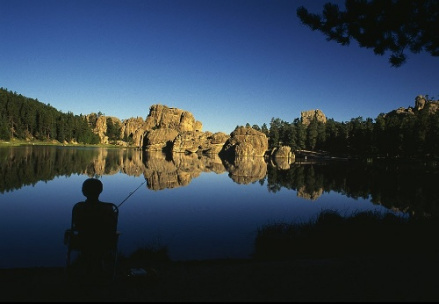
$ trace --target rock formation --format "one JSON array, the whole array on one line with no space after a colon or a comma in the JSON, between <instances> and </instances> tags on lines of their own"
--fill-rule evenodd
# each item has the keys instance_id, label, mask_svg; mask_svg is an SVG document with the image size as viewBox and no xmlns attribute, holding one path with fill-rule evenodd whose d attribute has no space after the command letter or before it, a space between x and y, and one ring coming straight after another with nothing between
<instances>
[{"instance_id":1,"label":"rock formation","mask_svg":"<svg viewBox=\"0 0 439 304\"><path fill-rule=\"evenodd\" d=\"M273 157L272 156L273 165L280 169L285 170L286 170L290 169L290 165L295 161L295 154L291 151L291 147L287 146L281 146L281 147L273 149L272 153L271 153Z\"/></svg>"},{"instance_id":2,"label":"rock formation","mask_svg":"<svg viewBox=\"0 0 439 304\"><path fill-rule=\"evenodd\" d=\"M193 115L190 112L176 108L171 108L164 105L157 104L151 106L149 114L146 119L145 124L145 130L152 130L160 128L166 128L173 129L180 133L186 131L202 131L202 123L195 120Z\"/></svg>"},{"instance_id":3,"label":"rock formation","mask_svg":"<svg viewBox=\"0 0 439 304\"><path fill-rule=\"evenodd\" d=\"M230 137L224 145L223 150L220 152L227 157L231 157L230 156L238 158L251 157L263 157L268 149L268 139L265 134L254 129L250 127L238 127L231 133Z\"/></svg>"},{"instance_id":4,"label":"rock formation","mask_svg":"<svg viewBox=\"0 0 439 304\"><path fill-rule=\"evenodd\" d=\"M418 95L417 97L416 95L415 102L415 107L417 111L418 109L418 111L423 109L426 103L426 100L424 96L422 95Z\"/></svg>"},{"instance_id":5,"label":"rock formation","mask_svg":"<svg viewBox=\"0 0 439 304\"><path fill-rule=\"evenodd\" d=\"M302 111L301 114L301 120L304 125L308 126L313 119L317 119L318 122L326 123L327 119L325 115L321 110L317 109L316 110Z\"/></svg>"},{"instance_id":6,"label":"rock formation","mask_svg":"<svg viewBox=\"0 0 439 304\"><path fill-rule=\"evenodd\" d=\"M409 106L408 108L400 107L397 109L389 112L384 116L391 115L416 115L416 113L425 111L429 114L433 114L437 112L439 109L439 100L428 100L422 95L418 95L415 99L415 103L414 107Z\"/></svg>"},{"instance_id":7,"label":"rock formation","mask_svg":"<svg viewBox=\"0 0 439 304\"><path fill-rule=\"evenodd\" d=\"M121 132L121 137L127 140L133 144L135 146L141 148L143 144L144 135L147 131L146 124L142 117L138 117L136 118L130 118L124 121L122 125Z\"/></svg>"},{"instance_id":8,"label":"rock formation","mask_svg":"<svg viewBox=\"0 0 439 304\"><path fill-rule=\"evenodd\" d=\"M172 151L175 153L195 153L200 152L204 154L218 154L223 147L229 136L224 133L220 132L216 133L206 132L190 131L186 131L178 134L176 138L174 139Z\"/></svg>"},{"instance_id":9,"label":"rock formation","mask_svg":"<svg viewBox=\"0 0 439 304\"><path fill-rule=\"evenodd\" d=\"M94 113L92 113L88 115L84 115L87 121L92 128L93 132L98 135L100 139L100 143L105 144L109 144L108 137L106 134L107 130L107 119L111 119L112 123L115 124L119 124L119 126L122 126L122 123L119 118L110 116L98 115Z\"/></svg>"},{"instance_id":10,"label":"rock formation","mask_svg":"<svg viewBox=\"0 0 439 304\"><path fill-rule=\"evenodd\" d=\"M158 129L154 129L146 133L144 141L145 151L162 151L167 148L172 149L172 144L174 140L177 136L179 134L177 130L172 128L160 128Z\"/></svg>"}]
</instances>

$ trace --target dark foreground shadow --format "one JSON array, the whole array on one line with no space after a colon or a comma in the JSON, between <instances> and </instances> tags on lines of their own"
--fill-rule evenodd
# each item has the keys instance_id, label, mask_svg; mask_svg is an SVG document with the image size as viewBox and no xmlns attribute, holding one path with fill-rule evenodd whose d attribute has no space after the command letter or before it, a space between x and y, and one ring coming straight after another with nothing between
<instances>
[{"instance_id":1,"label":"dark foreground shadow","mask_svg":"<svg viewBox=\"0 0 439 304\"><path fill-rule=\"evenodd\" d=\"M437 254L434 236L437 230L434 222L411 222L398 218L382 217L369 213L358 214L350 220L332 212L326 212L321 214L316 222L293 227L285 224L261 228L255 243L255 256L251 259L232 259L177 262L169 259L166 246L140 248L129 256L119 256L116 280L95 282L67 277L64 268L0 269L0 282L3 288L0 297L0 301L92 301L125 302L133 301L152 302L162 301L181 302L208 301L399 301L439 301L437 278L439 271L439 258Z\"/></svg>"}]
</instances>

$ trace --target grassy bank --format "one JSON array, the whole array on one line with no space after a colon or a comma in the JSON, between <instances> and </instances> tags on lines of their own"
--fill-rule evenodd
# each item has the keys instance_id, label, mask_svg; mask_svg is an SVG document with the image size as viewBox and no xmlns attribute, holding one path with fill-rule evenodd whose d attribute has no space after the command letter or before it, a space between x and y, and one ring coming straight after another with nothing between
<instances>
[{"instance_id":1,"label":"grassy bank","mask_svg":"<svg viewBox=\"0 0 439 304\"><path fill-rule=\"evenodd\" d=\"M54 140L40 141L42 140L25 140L13 139L9 141L0 140L0 147L17 146L24 146L29 145L42 146L40 145L47 146L56 146L79 147L91 147L114 148L120 148L118 149L127 148L136 148L134 147L124 147L112 144L92 144L70 143L62 143L58 141Z\"/></svg>"}]
</instances>

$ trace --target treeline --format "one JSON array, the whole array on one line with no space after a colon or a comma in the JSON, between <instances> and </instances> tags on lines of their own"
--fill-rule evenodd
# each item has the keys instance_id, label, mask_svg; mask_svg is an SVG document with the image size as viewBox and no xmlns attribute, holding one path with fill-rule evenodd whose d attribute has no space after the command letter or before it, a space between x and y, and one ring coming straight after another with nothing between
<instances>
[{"instance_id":1,"label":"treeline","mask_svg":"<svg viewBox=\"0 0 439 304\"><path fill-rule=\"evenodd\" d=\"M40 102L36 99L29 98L0 87L0 140L10 140L14 138L21 139L54 140L61 142L75 142L87 144L98 144L100 141L99 136L93 132L84 115L74 115L72 112L64 113L51 106Z\"/></svg>"},{"instance_id":2,"label":"treeline","mask_svg":"<svg viewBox=\"0 0 439 304\"><path fill-rule=\"evenodd\" d=\"M303 165L294 163L288 170L281 170L268 164L266 180L268 191L275 193L283 189L293 190L305 198L316 199L324 193L335 192L354 199L366 199L377 205L382 205L389 209L397 210L408 212L413 216L424 216L439 217L439 206L437 198L437 177L439 173L437 161L404 161L383 159L370 162L359 161L339 162L320 162L316 164Z\"/></svg>"},{"instance_id":3,"label":"treeline","mask_svg":"<svg viewBox=\"0 0 439 304\"><path fill-rule=\"evenodd\" d=\"M396 111L387 114L381 113L375 119L358 117L345 122L339 122L329 119L324 123L314 119L306 126L299 117L290 122L277 118L272 118L268 127L265 123L261 126L253 125L252 128L262 132L269 138L269 150L283 145L292 147L292 151L299 150L327 151L333 155L344 156L371 157L401 157L408 158L431 157L439 157L439 111L429 111L432 101L428 99L425 107L421 110L397 114ZM15 138L22 139L55 140L62 142L75 142L89 144L100 144L99 136L93 132L97 119L103 113L91 114L88 121L84 115L75 115L71 112L64 113L35 99L28 98L0 87L0 140L8 140ZM107 117L106 123L107 127L106 134L111 142L121 139L121 125ZM130 140L124 137L125 142Z\"/></svg>"},{"instance_id":4,"label":"treeline","mask_svg":"<svg viewBox=\"0 0 439 304\"><path fill-rule=\"evenodd\" d=\"M370 157L402 157L406 158L439 157L439 111L429 111L430 103L427 103L424 109L411 113L400 113L393 112L386 114L380 113L376 119L358 117L346 122L339 122L329 119L324 123L313 119L308 126L303 124L300 118L296 118L292 123L273 117L268 127L264 123L260 128L257 124L251 127L266 134L269 139L269 150L283 145L291 147L293 151L298 150L321 150L326 151L334 155L345 156Z\"/></svg>"}]
</instances>

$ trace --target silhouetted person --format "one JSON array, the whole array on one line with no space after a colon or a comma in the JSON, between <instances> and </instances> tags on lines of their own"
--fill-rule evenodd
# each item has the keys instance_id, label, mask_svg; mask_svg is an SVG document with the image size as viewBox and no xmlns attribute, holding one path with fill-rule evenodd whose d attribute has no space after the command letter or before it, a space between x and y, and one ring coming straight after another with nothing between
<instances>
[{"instance_id":1,"label":"silhouetted person","mask_svg":"<svg viewBox=\"0 0 439 304\"><path fill-rule=\"evenodd\" d=\"M77 231L78 241L78 247L81 257L89 274L104 274L104 256L110 249L116 249L117 239L117 232L118 210L117 206L113 203L101 202L99 196L103 190L103 185L100 180L93 178L86 179L82 186L82 192L86 199L85 201L76 203L72 211L72 226L73 230Z\"/></svg>"}]
</instances>

